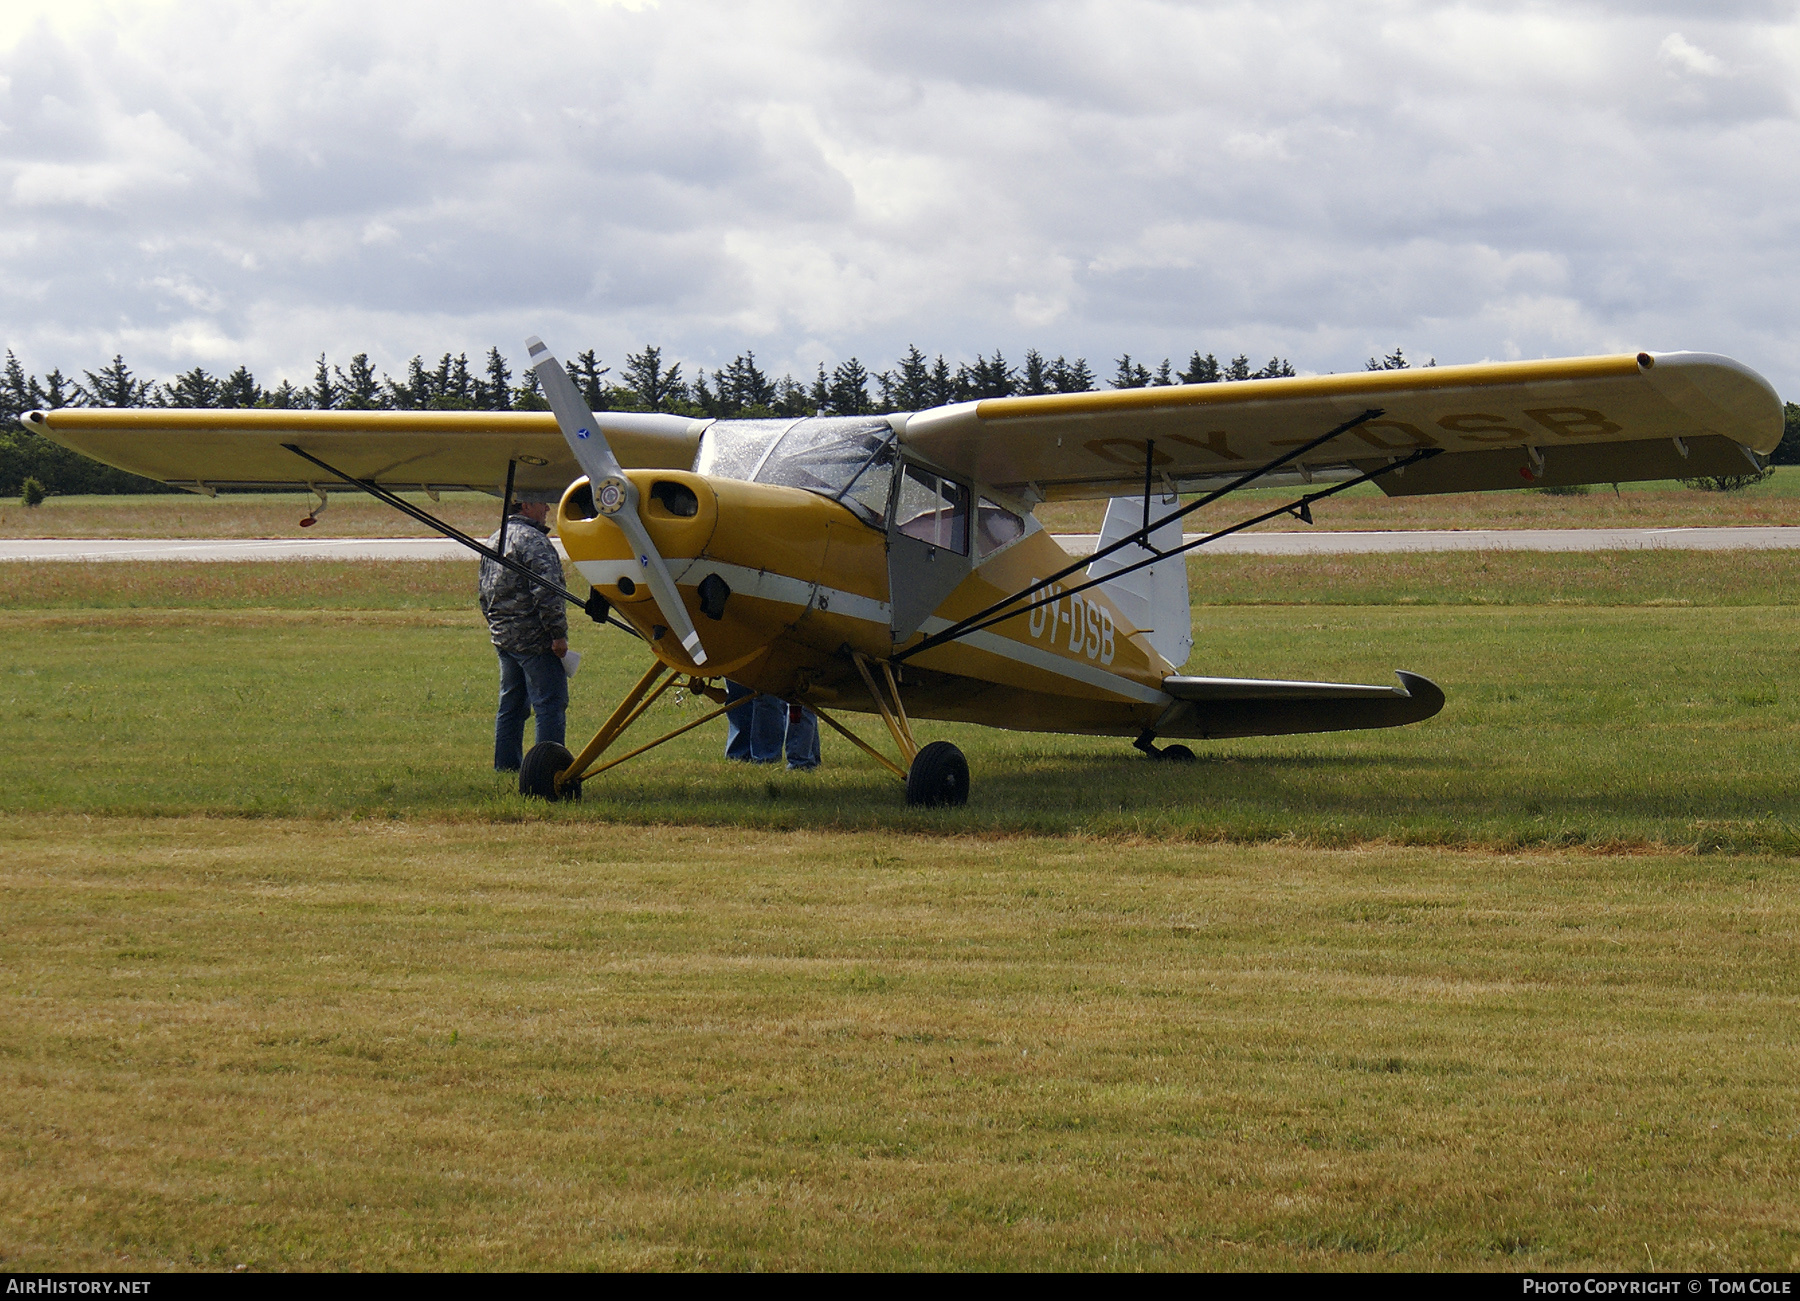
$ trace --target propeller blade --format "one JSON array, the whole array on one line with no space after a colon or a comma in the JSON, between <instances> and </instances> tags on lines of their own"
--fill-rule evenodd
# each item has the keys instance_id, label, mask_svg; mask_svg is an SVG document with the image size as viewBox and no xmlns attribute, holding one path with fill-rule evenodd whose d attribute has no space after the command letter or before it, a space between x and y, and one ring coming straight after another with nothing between
<instances>
[{"instance_id":1,"label":"propeller blade","mask_svg":"<svg viewBox=\"0 0 1800 1301\"><path fill-rule=\"evenodd\" d=\"M652 595L665 621L696 665L706 663L706 652L678 592L672 573L656 548L639 514L639 493L634 483L625 475L598 422L558 360L536 335L528 339L529 366L536 374L560 428L582 470L587 474L596 504L603 516L622 529L650 583Z\"/></svg>"}]
</instances>

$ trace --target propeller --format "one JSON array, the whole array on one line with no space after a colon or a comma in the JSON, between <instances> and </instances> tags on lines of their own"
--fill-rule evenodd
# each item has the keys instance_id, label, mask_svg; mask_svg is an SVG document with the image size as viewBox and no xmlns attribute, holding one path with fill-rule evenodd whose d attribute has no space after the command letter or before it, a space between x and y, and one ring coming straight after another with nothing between
<instances>
[{"instance_id":1,"label":"propeller","mask_svg":"<svg viewBox=\"0 0 1800 1301\"><path fill-rule=\"evenodd\" d=\"M537 336L528 339L529 367L535 372L561 430L582 470L588 475L595 503L601 514L622 530L646 574L654 600L667 624L696 665L704 664L708 658L679 594L673 577L639 516L639 494L635 484L625 475L596 419L560 363Z\"/></svg>"}]
</instances>

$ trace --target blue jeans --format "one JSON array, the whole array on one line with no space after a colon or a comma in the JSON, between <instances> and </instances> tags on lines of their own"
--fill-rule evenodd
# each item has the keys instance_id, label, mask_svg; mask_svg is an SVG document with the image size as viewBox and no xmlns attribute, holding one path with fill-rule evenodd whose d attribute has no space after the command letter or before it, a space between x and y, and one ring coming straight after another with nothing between
<instances>
[{"instance_id":1,"label":"blue jeans","mask_svg":"<svg viewBox=\"0 0 1800 1301\"><path fill-rule=\"evenodd\" d=\"M494 768L498 771L517 771L522 764L523 738L526 716L535 715L535 741L564 743L569 679L559 659L548 651L534 655L521 655L496 648L500 665L500 694L495 726Z\"/></svg>"},{"instance_id":2,"label":"blue jeans","mask_svg":"<svg viewBox=\"0 0 1800 1301\"><path fill-rule=\"evenodd\" d=\"M728 732L725 754L728 759L756 763L775 763L782 759L785 748L788 769L811 769L820 765L820 747L817 717L813 712L769 696L763 696L732 708L727 714ZM728 700L739 700L752 694L747 689L727 679L726 686Z\"/></svg>"}]
</instances>

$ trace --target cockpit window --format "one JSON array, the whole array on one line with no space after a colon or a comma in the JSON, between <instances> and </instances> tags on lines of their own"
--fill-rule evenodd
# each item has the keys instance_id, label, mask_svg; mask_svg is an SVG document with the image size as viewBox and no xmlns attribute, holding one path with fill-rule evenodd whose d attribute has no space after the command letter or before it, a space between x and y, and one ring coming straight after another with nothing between
<instances>
[{"instance_id":1,"label":"cockpit window","mask_svg":"<svg viewBox=\"0 0 1800 1301\"><path fill-rule=\"evenodd\" d=\"M1021 517L988 498L983 497L979 499L977 532L980 556L984 558L1002 549L1025 535L1026 525Z\"/></svg>"},{"instance_id":2,"label":"cockpit window","mask_svg":"<svg viewBox=\"0 0 1800 1301\"><path fill-rule=\"evenodd\" d=\"M962 555L968 555L969 488L918 466L908 465L905 471L895 509L895 527L903 534Z\"/></svg>"},{"instance_id":3,"label":"cockpit window","mask_svg":"<svg viewBox=\"0 0 1800 1301\"><path fill-rule=\"evenodd\" d=\"M885 524L896 459L894 441L890 438L875 449L865 465L838 499L878 529Z\"/></svg>"},{"instance_id":4,"label":"cockpit window","mask_svg":"<svg viewBox=\"0 0 1800 1301\"><path fill-rule=\"evenodd\" d=\"M869 523L880 528L885 518L894 460L892 427L885 421L851 417L766 421L719 421L707 428L695 466L697 473L810 490L842 502Z\"/></svg>"}]
</instances>

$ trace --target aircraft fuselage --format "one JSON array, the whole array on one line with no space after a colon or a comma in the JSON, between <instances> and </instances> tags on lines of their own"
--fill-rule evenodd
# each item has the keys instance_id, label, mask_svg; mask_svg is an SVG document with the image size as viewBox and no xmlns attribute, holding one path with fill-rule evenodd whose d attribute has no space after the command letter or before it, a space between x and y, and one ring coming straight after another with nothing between
<instances>
[{"instance_id":1,"label":"aircraft fuselage","mask_svg":"<svg viewBox=\"0 0 1800 1301\"><path fill-rule=\"evenodd\" d=\"M850 655L853 650L877 661L1068 566L1072 559L1049 534L1038 528L982 556L921 627L894 641L887 535L835 500L801 489L670 470L629 471L642 501L640 516L670 568L706 648L707 661L699 666L659 626L657 608L621 530L591 511L585 478L570 486L558 509L557 528L575 568L616 607L671 668L703 677L724 677L779 697L866 712L878 711ZM918 654L901 669L906 708L914 717L962 721L1012 729L1136 736L1172 703L1160 684L1171 668L1098 588L1088 590Z\"/></svg>"}]
</instances>

